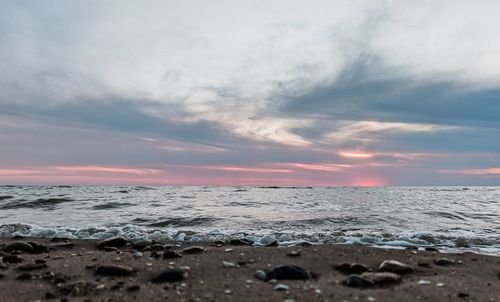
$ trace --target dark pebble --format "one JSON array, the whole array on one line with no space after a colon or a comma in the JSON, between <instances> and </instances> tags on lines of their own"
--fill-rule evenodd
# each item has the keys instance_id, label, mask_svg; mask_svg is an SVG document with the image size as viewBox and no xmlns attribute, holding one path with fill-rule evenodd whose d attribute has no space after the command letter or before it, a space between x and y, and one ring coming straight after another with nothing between
<instances>
[{"instance_id":1,"label":"dark pebble","mask_svg":"<svg viewBox=\"0 0 500 302\"><path fill-rule=\"evenodd\" d=\"M343 263L336 265L334 268L339 271L346 274L358 274L369 271L370 269L365 265L357 263Z\"/></svg>"},{"instance_id":2,"label":"dark pebble","mask_svg":"<svg viewBox=\"0 0 500 302\"><path fill-rule=\"evenodd\" d=\"M168 259L179 258L183 256L175 251L171 250L166 250L163 255L163 256L164 259Z\"/></svg>"},{"instance_id":3,"label":"dark pebble","mask_svg":"<svg viewBox=\"0 0 500 302\"><path fill-rule=\"evenodd\" d=\"M24 252L28 252L30 253L34 251L33 246L26 242L18 241L14 242L13 242L4 247L3 250L6 252L19 251Z\"/></svg>"},{"instance_id":4,"label":"dark pebble","mask_svg":"<svg viewBox=\"0 0 500 302\"><path fill-rule=\"evenodd\" d=\"M432 247L425 247L426 252L427 251L438 252L440 251L436 248Z\"/></svg>"},{"instance_id":5,"label":"dark pebble","mask_svg":"<svg viewBox=\"0 0 500 302\"><path fill-rule=\"evenodd\" d=\"M374 283L370 280L359 275L355 274L350 274L343 282L343 284L349 287L369 287L374 285Z\"/></svg>"},{"instance_id":6,"label":"dark pebble","mask_svg":"<svg viewBox=\"0 0 500 302\"><path fill-rule=\"evenodd\" d=\"M436 265L445 266L449 266L455 264L455 261L451 259L447 258L438 258L440 259L435 259L434 262Z\"/></svg>"},{"instance_id":7,"label":"dark pebble","mask_svg":"<svg viewBox=\"0 0 500 302\"><path fill-rule=\"evenodd\" d=\"M465 298L469 297L469 294L464 292L461 292L456 295L460 298Z\"/></svg>"},{"instance_id":8,"label":"dark pebble","mask_svg":"<svg viewBox=\"0 0 500 302\"><path fill-rule=\"evenodd\" d=\"M244 238L240 239L233 239L228 242L232 245L238 245L236 246L245 245L252 246L254 242L251 240Z\"/></svg>"},{"instance_id":9,"label":"dark pebble","mask_svg":"<svg viewBox=\"0 0 500 302\"><path fill-rule=\"evenodd\" d=\"M205 249L202 247L197 246L194 246L183 249L182 252L185 254L195 254L202 253Z\"/></svg>"},{"instance_id":10,"label":"dark pebble","mask_svg":"<svg viewBox=\"0 0 500 302\"><path fill-rule=\"evenodd\" d=\"M121 276L127 276L131 275L135 272L134 271L131 267L119 265L101 265L96 268L96 273L99 275Z\"/></svg>"},{"instance_id":11,"label":"dark pebble","mask_svg":"<svg viewBox=\"0 0 500 302\"><path fill-rule=\"evenodd\" d=\"M135 285L128 286L126 289L128 291L137 291L141 289L140 285L135 284Z\"/></svg>"},{"instance_id":12,"label":"dark pebble","mask_svg":"<svg viewBox=\"0 0 500 302\"><path fill-rule=\"evenodd\" d=\"M155 245L151 245L151 250L154 251L164 251L165 249L165 247L163 245L159 244L153 244Z\"/></svg>"},{"instance_id":13,"label":"dark pebble","mask_svg":"<svg viewBox=\"0 0 500 302\"><path fill-rule=\"evenodd\" d=\"M304 269L298 266L290 265L284 265L273 268L271 271L267 272L267 276L269 279L286 280L308 280L312 279L311 273Z\"/></svg>"},{"instance_id":14,"label":"dark pebble","mask_svg":"<svg viewBox=\"0 0 500 302\"><path fill-rule=\"evenodd\" d=\"M117 252L118 250L118 248L110 246L104 246L103 249L105 252Z\"/></svg>"},{"instance_id":15,"label":"dark pebble","mask_svg":"<svg viewBox=\"0 0 500 302\"><path fill-rule=\"evenodd\" d=\"M134 249L141 251L143 251L146 247L151 245L152 243L152 241L150 240L139 240L141 241L134 242L132 246L133 246Z\"/></svg>"},{"instance_id":16,"label":"dark pebble","mask_svg":"<svg viewBox=\"0 0 500 302\"><path fill-rule=\"evenodd\" d=\"M33 247L33 249L32 253L36 254L43 253L49 251L49 248L46 246L45 245L29 241L31 242L26 242L29 244Z\"/></svg>"},{"instance_id":17,"label":"dark pebble","mask_svg":"<svg viewBox=\"0 0 500 302\"><path fill-rule=\"evenodd\" d=\"M45 295L45 299L54 299L58 297L57 295L51 292L46 292Z\"/></svg>"},{"instance_id":18,"label":"dark pebble","mask_svg":"<svg viewBox=\"0 0 500 302\"><path fill-rule=\"evenodd\" d=\"M23 272L25 273L22 273L15 278L18 280L31 280L32 278L32 274L27 272Z\"/></svg>"},{"instance_id":19,"label":"dark pebble","mask_svg":"<svg viewBox=\"0 0 500 302\"><path fill-rule=\"evenodd\" d=\"M100 241L96 246L97 248L102 249L105 247L121 247L125 246L128 242L127 239L126 239L122 237L113 237Z\"/></svg>"},{"instance_id":20,"label":"dark pebble","mask_svg":"<svg viewBox=\"0 0 500 302\"><path fill-rule=\"evenodd\" d=\"M19 263L24 261L25 260L21 257L17 255L7 255L2 258L3 260L3 262L10 263Z\"/></svg>"},{"instance_id":21,"label":"dark pebble","mask_svg":"<svg viewBox=\"0 0 500 302\"><path fill-rule=\"evenodd\" d=\"M154 283L167 282L175 282L184 280L188 275L187 271L183 269L179 268L170 268L161 272L149 280Z\"/></svg>"}]
</instances>

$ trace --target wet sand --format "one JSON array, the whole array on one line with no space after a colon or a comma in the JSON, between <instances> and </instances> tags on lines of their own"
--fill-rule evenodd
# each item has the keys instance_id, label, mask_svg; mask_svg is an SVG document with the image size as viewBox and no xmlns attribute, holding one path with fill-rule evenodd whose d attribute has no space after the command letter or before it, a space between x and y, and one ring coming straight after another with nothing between
<instances>
[{"instance_id":1,"label":"wet sand","mask_svg":"<svg viewBox=\"0 0 500 302\"><path fill-rule=\"evenodd\" d=\"M500 301L500 257L480 255L471 253L450 254L434 251L385 249L346 245L326 245L283 247L255 247L243 245L204 243L143 243L133 248L132 243L119 240L98 245L98 241L80 240L61 240L33 238L21 238L13 239L1 238L0 287L0 301L276 301ZM395 260L402 263L386 263L385 268L378 267L385 260ZM289 278L303 280L285 280ZM162 276L157 275L166 270Z\"/></svg>"}]
</instances>

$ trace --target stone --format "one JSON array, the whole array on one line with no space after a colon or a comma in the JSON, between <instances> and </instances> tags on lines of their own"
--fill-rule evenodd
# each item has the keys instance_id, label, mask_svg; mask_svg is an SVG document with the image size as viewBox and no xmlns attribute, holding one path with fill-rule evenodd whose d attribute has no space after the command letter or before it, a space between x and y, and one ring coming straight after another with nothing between
<instances>
[{"instance_id":1,"label":"stone","mask_svg":"<svg viewBox=\"0 0 500 302\"><path fill-rule=\"evenodd\" d=\"M24 258L21 257L17 255L7 255L2 258L4 263L19 263L24 261Z\"/></svg>"},{"instance_id":2,"label":"stone","mask_svg":"<svg viewBox=\"0 0 500 302\"><path fill-rule=\"evenodd\" d=\"M57 242L49 245L50 248L72 248L74 247L74 243L70 242Z\"/></svg>"},{"instance_id":3,"label":"stone","mask_svg":"<svg viewBox=\"0 0 500 302\"><path fill-rule=\"evenodd\" d=\"M278 284L274 286L274 290L279 291L284 291L289 290L289 286L288 286L284 284Z\"/></svg>"},{"instance_id":4,"label":"stone","mask_svg":"<svg viewBox=\"0 0 500 302\"><path fill-rule=\"evenodd\" d=\"M457 297L462 298L466 298L470 296L468 293L463 292L459 292L457 295Z\"/></svg>"},{"instance_id":5,"label":"stone","mask_svg":"<svg viewBox=\"0 0 500 302\"><path fill-rule=\"evenodd\" d=\"M255 277L260 280L265 281L269 280L268 279L267 273L265 271L261 270L257 270L255 274L254 273L254 277Z\"/></svg>"},{"instance_id":6,"label":"stone","mask_svg":"<svg viewBox=\"0 0 500 302\"><path fill-rule=\"evenodd\" d=\"M425 247L425 249L426 251L439 252L439 250L437 248L433 247Z\"/></svg>"},{"instance_id":7,"label":"stone","mask_svg":"<svg viewBox=\"0 0 500 302\"><path fill-rule=\"evenodd\" d=\"M28 272L24 272L22 273L16 277L16 280L31 280L33 276L32 275L32 274Z\"/></svg>"},{"instance_id":8,"label":"stone","mask_svg":"<svg viewBox=\"0 0 500 302\"><path fill-rule=\"evenodd\" d=\"M122 237L112 237L107 239L106 239L99 242L96 246L96 247L100 249L104 249L104 247L116 247L116 248L125 246L128 242L127 239L126 239Z\"/></svg>"},{"instance_id":9,"label":"stone","mask_svg":"<svg viewBox=\"0 0 500 302\"><path fill-rule=\"evenodd\" d=\"M131 285L126 288L127 291L137 291L141 289L140 285L134 284L135 285Z\"/></svg>"},{"instance_id":10,"label":"stone","mask_svg":"<svg viewBox=\"0 0 500 302\"><path fill-rule=\"evenodd\" d=\"M375 284L384 284L397 283L401 281L401 276L397 274L389 272L365 272L361 274L361 277L369 280Z\"/></svg>"},{"instance_id":11,"label":"stone","mask_svg":"<svg viewBox=\"0 0 500 302\"><path fill-rule=\"evenodd\" d=\"M33 249L32 253L37 254L47 252L49 251L49 248L46 246L42 244L36 243L38 242L32 242L30 241L26 243L30 244L33 248Z\"/></svg>"},{"instance_id":12,"label":"stone","mask_svg":"<svg viewBox=\"0 0 500 302\"><path fill-rule=\"evenodd\" d=\"M269 273L268 271L267 276L269 279L286 280L308 280L312 279L311 273L304 269L298 266L292 265L284 265L273 268Z\"/></svg>"},{"instance_id":13,"label":"stone","mask_svg":"<svg viewBox=\"0 0 500 302\"><path fill-rule=\"evenodd\" d=\"M357 274L350 274L343 282L343 284L349 287L369 287L374 285L374 283L372 281Z\"/></svg>"},{"instance_id":14,"label":"stone","mask_svg":"<svg viewBox=\"0 0 500 302\"><path fill-rule=\"evenodd\" d=\"M146 247L151 245L152 243L152 241L150 240L140 240L135 242L134 242L132 246L135 249L139 251L143 251Z\"/></svg>"},{"instance_id":15,"label":"stone","mask_svg":"<svg viewBox=\"0 0 500 302\"><path fill-rule=\"evenodd\" d=\"M177 268L169 268L162 271L150 279L150 281L154 283L169 282L176 282L181 281L187 278L188 277L188 273L185 269Z\"/></svg>"},{"instance_id":16,"label":"stone","mask_svg":"<svg viewBox=\"0 0 500 302\"><path fill-rule=\"evenodd\" d=\"M26 242L21 241L17 241L9 244L4 247L3 250L6 252L18 251L31 253L32 252L34 251L33 246Z\"/></svg>"},{"instance_id":17,"label":"stone","mask_svg":"<svg viewBox=\"0 0 500 302\"><path fill-rule=\"evenodd\" d=\"M96 274L100 275L119 276L127 276L131 275L135 272L134 271L131 267L120 265L101 265L96 268Z\"/></svg>"},{"instance_id":18,"label":"stone","mask_svg":"<svg viewBox=\"0 0 500 302\"><path fill-rule=\"evenodd\" d=\"M238 246L245 245L252 246L254 242L252 240L244 238L240 238L242 239L233 239L228 242L232 245Z\"/></svg>"},{"instance_id":19,"label":"stone","mask_svg":"<svg viewBox=\"0 0 500 302\"><path fill-rule=\"evenodd\" d=\"M436 265L443 266L448 266L452 265L456 263L454 260L447 258L438 258L440 259L435 259L434 262Z\"/></svg>"},{"instance_id":20,"label":"stone","mask_svg":"<svg viewBox=\"0 0 500 302\"><path fill-rule=\"evenodd\" d=\"M182 255L175 251L171 250L166 250L163 255L163 258L166 259L171 259L178 258L182 257Z\"/></svg>"},{"instance_id":21,"label":"stone","mask_svg":"<svg viewBox=\"0 0 500 302\"><path fill-rule=\"evenodd\" d=\"M369 271L370 269L365 265L358 263L343 263L336 265L334 268L339 271L346 274L358 274Z\"/></svg>"},{"instance_id":22,"label":"stone","mask_svg":"<svg viewBox=\"0 0 500 302\"><path fill-rule=\"evenodd\" d=\"M222 261L224 267L227 268L234 268L238 266L235 263L227 261Z\"/></svg>"},{"instance_id":23,"label":"stone","mask_svg":"<svg viewBox=\"0 0 500 302\"><path fill-rule=\"evenodd\" d=\"M291 257L297 257L301 255L301 252L299 251L292 250L294 251L291 251L287 253L286 252L286 256Z\"/></svg>"},{"instance_id":24,"label":"stone","mask_svg":"<svg viewBox=\"0 0 500 302\"><path fill-rule=\"evenodd\" d=\"M380 271L384 271L402 274L413 272L415 270L410 266L408 265L395 260L385 260L379 265L378 270Z\"/></svg>"},{"instance_id":25,"label":"stone","mask_svg":"<svg viewBox=\"0 0 500 302\"><path fill-rule=\"evenodd\" d=\"M196 254L201 253L206 250L202 247L196 246L191 246L193 247L188 247L182 250L183 253L186 254Z\"/></svg>"}]
</instances>

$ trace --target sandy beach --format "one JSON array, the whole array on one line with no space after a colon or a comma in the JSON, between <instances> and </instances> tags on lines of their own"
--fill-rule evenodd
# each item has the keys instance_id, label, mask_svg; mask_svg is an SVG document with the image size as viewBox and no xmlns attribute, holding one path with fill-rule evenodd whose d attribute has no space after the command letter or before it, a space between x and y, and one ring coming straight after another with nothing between
<instances>
[{"instance_id":1,"label":"sandy beach","mask_svg":"<svg viewBox=\"0 0 500 302\"><path fill-rule=\"evenodd\" d=\"M322 245L283 247L257 247L245 245L246 242L218 243L130 242L121 238L105 241L26 238L1 239L0 301L291 301L496 301L500 301L500 258L470 253L454 254L412 249L397 250L347 245Z\"/></svg>"}]
</instances>

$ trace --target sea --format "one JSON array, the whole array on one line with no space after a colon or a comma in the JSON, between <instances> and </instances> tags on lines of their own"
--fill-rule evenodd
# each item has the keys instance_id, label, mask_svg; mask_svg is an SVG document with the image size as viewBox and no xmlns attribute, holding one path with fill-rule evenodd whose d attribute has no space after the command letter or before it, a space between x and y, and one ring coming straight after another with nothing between
<instances>
[{"instance_id":1,"label":"sea","mask_svg":"<svg viewBox=\"0 0 500 302\"><path fill-rule=\"evenodd\" d=\"M245 238L254 241L254 245L265 245L276 241L280 245L310 244L353 244L397 248L415 247L420 248L435 247L448 252L460 252L467 251L500 256L500 187L300 187L168 186L0 186L0 236L6 237L17 236L62 237L84 239L102 239L114 236L123 236L132 240L147 238L159 240L194 241L209 241Z\"/></svg>"}]
</instances>

